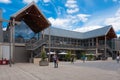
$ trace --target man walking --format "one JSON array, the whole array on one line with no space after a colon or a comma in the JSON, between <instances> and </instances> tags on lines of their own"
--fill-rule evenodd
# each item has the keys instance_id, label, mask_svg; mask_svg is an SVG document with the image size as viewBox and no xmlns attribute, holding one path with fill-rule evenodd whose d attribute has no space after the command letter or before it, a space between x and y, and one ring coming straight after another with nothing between
<instances>
[{"instance_id":1,"label":"man walking","mask_svg":"<svg viewBox=\"0 0 120 80\"><path fill-rule=\"evenodd\" d=\"M116 58L118 64L120 60L120 56L118 54Z\"/></svg>"},{"instance_id":2,"label":"man walking","mask_svg":"<svg viewBox=\"0 0 120 80\"><path fill-rule=\"evenodd\" d=\"M58 58L57 54L54 54L53 56L54 68L58 68Z\"/></svg>"}]
</instances>

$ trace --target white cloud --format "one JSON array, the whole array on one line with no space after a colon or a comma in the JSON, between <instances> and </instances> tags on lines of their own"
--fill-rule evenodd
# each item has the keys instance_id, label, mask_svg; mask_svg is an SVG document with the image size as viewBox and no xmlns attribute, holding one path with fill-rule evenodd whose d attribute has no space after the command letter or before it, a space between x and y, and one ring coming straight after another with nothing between
<instances>
[{"instance_id":1,"label":"white cloud","mask_svg":"<svg viewBox=\"0 0 120 80\"><path fill-rule=\"evenodd\" d=\"M5 28L7 27L3 28L3 31L6 31L7 28Z\"/></svg>"},{"instance_id":2,"label":"white cloud","mask_svg":"<svg viewBox=\"0 0 120 80\"><path fill-rule=\"evenodd\" d=\"M104 26L94 25L92 26L86 26L74 29L73 31L81 32L85 32L89 31L103 27Z\"/></svg>"},{"instance_id":3,"label":"white cloud","mask_svg":"<svg viewBox=\"0 0 120 80\"><path fill-rule=\"evenodd\" d=\"M0 0L0 3L5 3L6 4L11 3L11 0Z\"/></svg>"},{"instance_id":4,"label":"white cloud","mask_svg":"<svg viewBox=\"0 0 120 80\"><path fill-rule=\"evenodd\" d=\"M117 34L117 37L120 37L120 34Z\"/></svg>"},{"instance_id":5,"label":"white cloud","mask_svg":"<svg viewBox=\"0 0 120 80\"><path fill-rule=\"evenodd\" d=\"M73 30L75 31L84 32L99 28L103 27L107 25L112 25L115 31L116 32L120 32L120 7L116 12L116 14L115 12L112 16L106 15L108 16L104 16L100 17L102 16L97 16L93 15L94 17L85 23L86 24L81 27L79 27ZM83 18L83 22L85 20L87 20ZM92 17L92 16L91 15L91 17ZM119 34L118 33L118 35L119 35Z\"/></svg>"},{"instance_id":6,"label":"white cloud","mask_svg":"<svg viewBox=\"0 0 120 80\"><path fill-rule=\"evenodd\" d=\"M64 29L66 29L70 28L70 24L69 26L70 22L69 24L70 20L71 19L67 19L59 18L55 19L51 17L48 19L52 24L52 26Z\"/></svg>"},{"instance_id":7,"label":"white cloud","mask_svg":"<svg viewBox=\"0 0 120 80\"><path fill-rule=\"evenodd\" d=\"M76 16L80 21L85 22L89 19L87 18L91 15L83 14L79 14Z\"/></svg>"},{"instance_id":8,"label":"white cloud","mask_svg":"<svg viewBox=\"0 0 120 80\"><path fill-rule=\"evenodd\" d=\"M77 2L73 0L67 0L66 4L65 5L66 7L71 8L72 7L73 8L78 6L76 4Z\"/></svg>"},{"instance_id":9,"label":"white cloud","mask_svg":"<svg viewBox=\"0 0 120 80\"><path fill-rule=\"evenodd\" d=\"M48 18L48 19L52 24L53 28L54 27L70 30L73 30L73 27L77 27L79 23L84 22L85 22L89 19L87 18L91 15L84 14L80 14L78 13L79 9L77 3L77 1L75 0L67 0L66 4L64 5L68 8L67 9L66 11L63 9L64 8L58 7L59 14L63 14L61 15L65 17L64 18L60 16L59 15L57 19L56 17L56 19L52 17ZM66 12L68 13L66 16ZM74 13L76 14L73 14Z\"/></svg>"},{"instance_id":10,"label":"white cloud","mask_svg":"<svg viewBox=\"0 0 120 80\"><path fill-rule=\"evenodd\" d=\"M75 0L67 0L66 4L65 5L67 8L67 13L70 14L76 13L79 12L79 6L78 8L77 1Z\"/></svg>"},{"instance_id":11,"label":"white cloud","mask_svg":"<svg viewBox=\"0 0 120 80\"><path fill-rule=\"evenodd\" d=\"M74 8L79 7L75 4L71 4L73 5L66 4L65 6L70 8Z\"/></svg>"},{"instance_id":12,"label":"white cloud","mask_svg":"<svg viewBox=\"0 0 120 80\"><path fill-rule=\"evenodd\" d=\"M79 11L79 8L76 8L72 9L67 9L67 13L70 14L71 14L75 13Z\"/></svg>"},{"instance_id":13,"label":"white cloud","mask_svg":"<svg viewBox=\"0 0 120 80\"><path fill-rule=\"evenodd\" d=\"M120 7L116 12L115 16L119 17L120 15Z\"/></svg>"},{"instance_id":14,"label":"white cloud","mask_svg":"<svg viewBox=\"0 0 120 80\"><path fill-rule=\"evenodd\" d=\"M27 3L27 4L32 2L33 1L36 3L40 0L23 0L23 3Z\"/></svg>"},{"instance_id":15,"label":"white cloud","mask_svg":"<svg viewBox=\"0 0 120 80\"><path fill-rule=\"evenodd\" d=\"M78 23L81 22L85 22L89 19L87 18L91 15L82 14L78 14L73 16L72 15L68 15L64 18L57 18L55 19L51 17L47 19L52 23L52 26L65 29L70 29L74 26L74 27L77 25L74 25Z\"/></svg>"},{"instance_id":16,"label":"white cloud","mask_svg":"<svg viewBox=\"0 0 120 80\"><path fill-rule=\"evenodd\" d=\"M120 31L120 7L116 12L115 16L108 18L104 21L106 25L107 24L113 25L113 26L116 32Z\"/></svg>"},{"instance_id":17,"label":"white cloud","mask_svg":"<svg viewBox=\"0 0 120 80\"><path fill-rule=\"evenodd\" d=\"M44 3L47 3L51 1L52 0L43 0Z\"/></svg>"}]
</instances>

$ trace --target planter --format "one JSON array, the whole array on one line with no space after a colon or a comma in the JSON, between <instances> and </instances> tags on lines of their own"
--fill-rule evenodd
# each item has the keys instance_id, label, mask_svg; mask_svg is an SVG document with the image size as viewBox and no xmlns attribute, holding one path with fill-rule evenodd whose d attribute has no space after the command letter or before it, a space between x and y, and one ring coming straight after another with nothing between
<instances>
[{"instance_id":1,"label":"planter","mask_svg":"<svg viewBox=\"0 0 120 80\"><path fill-rule=\"evenodd\" d=\"M41 61L41 58L34 58L33 61L34 64L38 64L39 66L39 62Z\"/></svg>"},{"instance_id":2,"label":"planter","mask_svg":"<svg viewBox=\"0 0 120 80\"><path fill-rule=\"evenodd\" d=\"M39 63L40 66L48 66L49 64L50 63L46 60L41 60Z\"/></svg>"}]
</instances>

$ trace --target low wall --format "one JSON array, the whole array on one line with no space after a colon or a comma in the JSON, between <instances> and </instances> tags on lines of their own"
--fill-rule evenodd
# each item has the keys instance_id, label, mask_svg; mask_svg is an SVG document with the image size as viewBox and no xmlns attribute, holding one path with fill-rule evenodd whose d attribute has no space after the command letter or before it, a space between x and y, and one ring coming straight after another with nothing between
<instances>
[{"instance_id":1,"label":"low wall","mask_svg":"<svg viewBox=\"0 0 120 80\"><path fill-rule=\"evenodd\" d=\"M34 64L39 64L39 61L42 59L40 58L34 58L33 61Z\"/></svg>"}]
</instances>

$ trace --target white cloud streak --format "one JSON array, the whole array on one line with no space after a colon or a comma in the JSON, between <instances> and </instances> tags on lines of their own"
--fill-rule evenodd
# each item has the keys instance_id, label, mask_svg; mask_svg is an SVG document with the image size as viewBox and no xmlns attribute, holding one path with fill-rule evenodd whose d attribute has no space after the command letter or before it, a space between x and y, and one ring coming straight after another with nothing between
<instances>
[{"instance_id":1,"label":"white cloud streak","mask_svg":"<svg viewBox=\"0 0 120 80\"><path fill-rule=\"evenodd\" d=\"M103 27L104 26L94 25L92 26L86 26L79 28L74 29L73 31L81 32L85 32L89 31Z\"/></svg>"},{"instance_id":2,"label":"white cloud streak","mask_svg":"<svg viewBox=\"0 0 120 80\"><path fill-rule=\"evenodd\" d=\"M79 11L79 8L75 8L73 9L67 9L67 13L71 14L75 13Z\"/></svg>"},{"instance_id":3,"label":"white cloud streak","mask_svg":"<svg viewBox=\"0 0 120 80\"><path fill-rule=\"evenodd\" d=\"M62 16L64 16L64 18L62 17L61 19L61 17L55 18L53 18L51 17L47 19L52 23L52 26L59 28L71 30L74 28L72 27L76 27L78 23L79 24L81 22L85 22L89 19L87 18L91 15L83 14L79 14L79 9L77 3L77 1L75 0L67 0L66 4L64 5L68 8L67 9L66 11L67 15L65 14L63 15L62 13ZM61 14L61 9L63 13L65 11L61 8L57 8L59 9L59 14Z\"/></svg>"},{"instance_id":4,"label":"white cloud streak","mask_svg":"<svg viewBox=\"0 0 120 80\"><path fill-rule=\"evenodd\" d=\"M52 23L52 26L65 29L71 29L74 25L75 24L81 22L85 22L89 19L86 19L91 15L81 14L77 14L76 16L68 15L67 14L66 18L57 18L55 19L51 17L47 19Z\"/></svg>"},{"instance_id":5,"label":"white cloud streak","mask_svg":"<svg viewBox=\"0 0 120 80\"><path fill-rule=\"evenodd\" d=\"M6 27L1 30L6 31L7 28Z\"/></svg>"},{"instance_id":6,"label":"white cloud streak","mask_svg":"<svg viewBox=\"0 0 120 80\"><path fill-rule=\"evenodd\" d=\"M0 3L4 3L7 4L11 3L11 0L0 0Z\"/></svg>"},{"instance_id":7,"label":"white cloud streak","mask_svg":"<svg viewBox=\"0 0 120 80\"><path fill-rule=\"evenodd\" d=\"M51 0L43 0L44 4L45 3L51 2Z\"/></svg>"},{"instance_id":8,"label":"white cloud streak","mask_svg":"<svg viewBox=\"0 0 120 80\"><path fill-rule=\"evenodd\" d=\"M108 18L104 21L106 25L107 24L113 25L113 26L116 32L120 31L120 7L116 12L115 16Z\"/></svg>"},{"instance_id":9,"label":"white cloud streak","mask_svg":"<svg viewBox=\"0 0 120 80\"><path fill-rule=\"evenodd\" d=\"M75 0L67 0L66 4L65 5L67 8L67 13L70 14L76 13L79 12L79 6L78 8L77 1Z\"/></svg>"},{"instance_id":10,"label":"white cloud streak","mask_svg":"<svg viewBox=\"0 0 120 80\"><path fill-rule=\"evenodd\" d=\"M92 30L103 27L107 25L112 25L115 31L115 32L119 32L120 30L120 8L115 12L117 13L113 13L115 14L111 17L107 17L109 16L105 17L104 16L102 17L97 18L97 17L92 19L85 24L84 26L76 28L77 29L73 29L75 30L73 31L84 32ZM116 34L119 36L120 34Z\"/></svg>"},{"instance_id":11,"label":"white cloud streak","mask_svg":"<svg viewBox=\"0 0 120 80\"><path fill-rule=\"evenodd\" d=\"M69 26L70 22L69 24L70 20L71 19L67 19L59 18L55 19L51 17L48 19L52 24L52 26L59 28L66 29L70 28L70 24Z\"/></svg>"},{"instance_id":12,"label":"white cloud streak","mask_svg":"<svg viewBox=\"0 0 120 80\"><path fill-rule=\"evenodd\" d=\"M23 0L23 3L28 4L32 2L33 1L36 3L38 3L39 0Z\"/></svg>"},{"instance_id":13,"label":"white cloud streak","mask_svg":"<svg viewBox=\"0 0 120 80\"><path fill-rule=\"evenodd\" d=\"M85 22L89 19L87 18L91 15L82 14L79 14L75 17L78 18L80 21Z\"/></svg>"}]
</instances>

